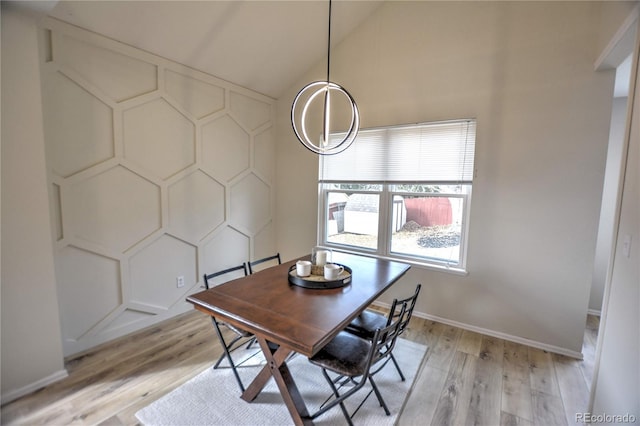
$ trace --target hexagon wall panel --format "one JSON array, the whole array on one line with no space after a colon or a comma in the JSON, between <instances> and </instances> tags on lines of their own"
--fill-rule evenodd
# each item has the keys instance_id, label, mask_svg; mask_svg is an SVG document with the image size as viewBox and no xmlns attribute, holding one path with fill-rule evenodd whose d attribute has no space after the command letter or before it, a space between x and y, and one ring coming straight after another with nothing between
<instances>
[{"instance_id":1,"label":"hexagon wall panel","mask_svg":"<svg viewBox=\"0 0 640 426\"><path fill-rule=\"evenodd\" d=\"M230 97L230 109L243 125L252 130L254 130L270 121L270 105L266 103L240 94L236 92L231 92Z\"/></svg>"},{"instance_id":2,"label":"hexagon wall panel","mask_svg":"<svg viewBox=\"0 0 640 426\"><path fill-rule=\"evenodd\" d=\"M225 105L224 89L178 73L170 71L166 71L165 76L165 86L167 93L171 95L181 106L196 118L201 118L223 109Z\"/></svg>"},{"instance_id":3,"label":"hexagon wall panel","mask_svg":"<svg viewBox=\"0 0 640 426\"><path fill-rule=\"evenodd\" d=\"M60 186L54 183L52 183L50 191L50 198L51 202L50 205L52 220L52 227L55 233L55 240L58 241L62 239L64 235L63 234L62 218L61 199Z\"/></svg>"},{"instance_id":4,"label":"hexagon wall panel","mask_svg":"<svg viewBox=\"0 0 640 426\"><path fill-rule=\"evenodd\" d=\"M113 332L123 328L129 327L135 323L147 320L155 314L145 313L129 309L126 309L110 322L107 327L104 328L104 332Z\"/></svg>"},{"instance_id":5,"label":"hexagon wall panel","mask_svg":"<svg viewBox=\"0 0 640 426\"><path fill-rule=\"evenodd\" d=\"M229 227L225 227L203 246L202 250L202 254L200 275L207 273L211 273L241 264L249 259L249 237ZM223 278L225 279L212 280L214 285L230 279L230 275ZM243 276L241 272L239 276Z\"/></svg>"},{"instance_id":6,"label":"hexagon wall panel","mask_svg":"<svg viewBox=\"0 0 640 426\"><path fill-rule=\"evenodd\" d=\"M270 216L270 189L265 183L253 174L250 174L232 187L230 194L231 222L239 225L254 233L259 230L264 223Z\"/></svg>"},{"instance_id":7,"label":"hexagon wall panel","mask_svg":"<svg viewBox=\"0 0 640 426\"><path fill-rule=\"evenodd\" d=\"M195 162L195 125L163 99L157 99L124 112L124 133L125 157L133 161L163 178L171 176Z\"/></svg>"},{"instance_id":8,"label":"hexagon wall panel","mask_svg":"<svg viewBox=\"0 0 640 426\"><path fill-rule=\"evenodd\" d=\"M158 186L121 166L118 166L69 187L67 200L63 198L63 214L68 213L71 217L70 221L73 225L74 236L117 250L123 251L161 227L160 208L160 190Z\"/></svg>"},{"instance_id":9,"label":"hexagon wall panel","mask_svg":"<svg viewBox=\"0 0 640 426\"><path fill-rule=\"evenodd\" d=\"M273 182L275 175L274 170L276 149L272 131L273 130L269 129L255 136L254 161L255 168L266 178Z\"/></svg>"},{"instance_id":10,"label":"hexagon wall panel","mask_svg":"<svg viewBox=\"0 0 640 426\"><path fill-rule=\"evenodd\" d=\"M131 300L139 303L167 309L184 298L185 292L196 284L196 251L195 247L169 235L164 235L137 253L130 259L131 291ZM175 281L178 276L183 276L185 283L184 287L178 288Z\"/></svg>"},{"instance_id":11,"label":"hexagon wall panel","mask_svg":"<svg viewBox=\"0 0 640 426\"><path fill-rule=\"evenodd\" d=\"M249 167L249 135L233 120L228 116L224 116L204 126L202 130L202 146L203 166L215 176L221 176L224 180L229 180ZM226 154L221 155L222 151Z\"/></svg>"},{"instance_id":12,"label":"hexagon wall panel","mask_svg":"<svg viewBox=\"0 0 640 426\"><path fill-rule=\"evenodd\" d=\"M44 124L48 142L48 158L51 170L62 176L66 177L110 158L114 157L113 130L113 113L111 108L61 73L58 72L47 77L44 94L45 108L50 113L45 116Z\"/></svg>"},{"instance_id":13,"label":"hexagon wall panel","mask_svg":"<svg viewBox=\"0 0 640 426\"><path fill-rule=\"evenodd\" d=\"M41 60L45 149L55 241L54 252L61 310L64 356L70 356L193 308L184 300L186 295L195 292L202 280L199 274L244 262L252 256L276 250L272 204L276 157L274 111L276 101L218 78L65 23L44 20L41 27L50 38L50 48L44 50ZM177 276L185 276L185 287L176 287Z\"/></svg>"},{"instance_id":14,"label":"hexagon wall panel","mask_svg":"<svg viewBox=\"0 0 640 426\"><path fill-rule=\"evenodd\" d=\"M52 41L54 55L53 59L58 63L68 66L78 73L86 80L100 89L117 102L150 92L157 89L157 66L111 50L105 49L65 35L54 33Z\"/></svg>"},{"instance_id":15,"label":"hexagon wall panel","mask_svg":"<svg viewBox=\"0 0 640 426\"><path fill-rule=\"evenodd\" d=\"M68 246L56 253L56 271L62 328L65 339L75 340L79 338L99 322L122 303L120 269L119 261L70 246Z\"/></svg>"},{"instance_id":16,"label":"hexagon wall panel","mask_svg":"<svg viewBox=\"0 0 640 426\"><path fill-rule=\"evenodd\" d=\"M171 229L196 241L200 239L224 221L225 209L225 198L224 187L203 172L197 171L183 178L169 187L169 224Z\"/></svg>"},{"instance_id":17,"label":"hexagon wall panel","mask_svg":"<svg viewBox=\"0 0 640 426\"><path fill-rule=\"evenodd\" d=\"M270 223L255 234L254 239L254 258L260 258L268 256L276 252L277 250L275 242L276 242L275 231L273 224L274 223Z\"/></svg>"}]
</instances>

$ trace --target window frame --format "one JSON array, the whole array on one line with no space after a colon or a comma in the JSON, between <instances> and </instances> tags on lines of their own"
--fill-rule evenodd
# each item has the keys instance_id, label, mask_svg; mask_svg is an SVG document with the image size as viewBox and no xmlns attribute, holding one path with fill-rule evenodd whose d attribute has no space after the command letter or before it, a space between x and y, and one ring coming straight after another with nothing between
<instances>
[{"instance_id":1,"label":"window frame","mask_svg":"<svg viewBox=\"0 0 640 426\"><path fill-rule=\"evenodd\" d=\"M361 179L349 180L345 174L340 173L332 179L324 175L324 160L319 161L318 194L318 213L317 244L339 251L360 254L378 258L403 261L424 268L464 275L468 275L467 264L471 205L473 185L473 179L476 175L474 166L477 120L473 118L456 120L440 121L415 125L395 125L364 130L402 130L408 127L463 123L472 123L474 135L471 163L465 153L464 162L472 167L464 178L460 176L459 180L448 180L448 178L438 180L416 180L408 182L397 180L385 180L385 169L380 169L383 180L371 180ZM457 262L437 257L423 256L419 254L392 252L394 219L393 208L394 196L413 197L435 197L458 198L462 200L460 223L460 242ZM329 241L328 233L329 193L347 193L378 194L378 224L376 249ZM398 189L402 185L447 186L446 192L414 192L404 189ZM379 185L381 189L342 189L339 185ZM462 152L467 152L466 143ZM387 149L388 144L384 143L383 149ZM461 189L456 192L455 187ZM357 138L354 145L358 143Z\"/></svg>"},{"instance_id":2,"label":"window frame","mask_svg":"<svg viewBox=\"0 0 640 426\"><path fill-rule=\"evenodd\" d=\"M467 260L471 194L473 185L469 183L467 192L455 193L451 192L433 193L423 193L393 190L398 183L392 183L370 182L381 185L381 190L357 190L334 188L328 188L334 184L342 184L355 185L363 182L335 181L318 183L318 201L319 209L318 244L342 252L366 255L377 258L403 261L419 267L463 275L467 275ZM395 252L391 251L393 230L393 199L395 195L406 196L420 196L452 198L458 198L462 200L461 229L460 238L459 261L455 264L445 259ZM327 231L329 203L329 194L349 192L353 194L379 194L377 247L374 249L366 247L337 243L328 241ZM433 182L412 182L412 184L433 185Z\"/></svg>"}]
</instances>

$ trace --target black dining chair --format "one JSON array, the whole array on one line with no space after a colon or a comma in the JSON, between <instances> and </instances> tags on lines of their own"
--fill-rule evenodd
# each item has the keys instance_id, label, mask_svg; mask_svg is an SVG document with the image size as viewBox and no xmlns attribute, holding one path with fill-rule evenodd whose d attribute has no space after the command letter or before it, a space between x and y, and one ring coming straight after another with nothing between
<instances>
[{"instance_id":1,"label":"black dining chair","mask_svg":"<svg viewBox=\"0 0 640 426\"><path fill-rule=\"evenodd\" d=\"M389 312L386 316L370 310L365 310L352 321L344 330L365 339L372 339L376 329L389 325L394 319L404 315L404 321L401 323L399 335L404 332L410 320L419 294L421 289L421 284L418 284L413 295L404 299L394 299ZM395 357L391 354L390 356L400 376L402 381L406 380ZM402 306L406 306L405 312L401 315Z\"/></svg>"},{"instance_id":2,"label":"black dining chair","mask_svg":"<svg viewBox=\"0 0 640 426\"><path fill-rule=\"evenodd\" d=\"M393 322L375 331L370 340L364 339L343 330L308 361L322 368L322 373L329 384L336 399L334 399L324 405L308 418L313 419L323 414L337 405L339 405L349 425L353 425L352 418L344 404L345 400L357 392L369 381L378 400L387 415L391 414L373 377L377 373L382 370L389 360L396 342L404 316L406 305L400 306L399 317ZM354 385L341 395L339 392L339 386L350 383ZM336 373L337 377L332 378L328 372Z\"/></svg>"},{"instance_id":3,"label":"black dining chair","mask_svg":"<svg viewBox=\"0 0 640 426\"><path fill-rule=\"evenodd\" d=\"M255 266L268 262L271 262L275 264L280 265L281 264L281 260L280 253L276 253L275 255L268 256L263 258L248 262L248 266L249 274L253 274L255 272L254 269Z\"/></svg>"},{"instance_id":4,"label":"black dining chair","mask_svg":"<svg viewBox=\"0 0 640 426\"><path fill-rule=\"evenodd\" d=\"M220 365L223 359L226 357L242 392L246 391L239 375L231 353L235 350L247 343L247 348L250 348L255 339L253 334L247 331L238 328L225 322L218 320L212 316L212 322L223 348L223 353L217 361L213 368L217 369ZM243 263L240 265L209 274L204 274L204 283L206 288L209 289L213 286L211 280L217 277L228 274L241 271L247 276L248 274L247 264ZM232 331L235 335L231 341L227 344L220 327L225 327Z\"/></svg>"}]
</instances>

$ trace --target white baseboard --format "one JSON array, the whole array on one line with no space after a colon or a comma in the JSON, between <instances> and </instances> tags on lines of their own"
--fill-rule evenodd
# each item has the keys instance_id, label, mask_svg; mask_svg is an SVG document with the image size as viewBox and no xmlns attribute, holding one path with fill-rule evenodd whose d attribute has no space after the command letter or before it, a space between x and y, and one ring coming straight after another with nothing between
<instances>
[{"instance_id":1,"label":"white baseboard","mask_svg":"<svg viewBox=\"0 0 640 426\"><path fill-rule=\"evenodd\" d=\"M466 330L475 332L528 346L540 349L546 351L562 355L581 360L583 359L583 353L556 346L500 332L479 327L440 317L434 315L426 314L414 311L413 315L417 317L438 322ZM391 304L376 302L375 305L389 309Z\"/></svg>"},{"instance_id":2,"label":"white baseboard","mask_svg":"<svg viewBox=\"0 0 640 426\"><path fill-rule=\"evenodd\" d=\"M62 369L50 375L35 382L18 389L13 390L1 395L0 404L4 405L5 404L21 397L44 387L67 377L68 377L68 373L66 369Z\"/></svg>"},{"instance_id":3,"label":"white baseboard","mask_svg":"<svg viewBox=\"0 0 640 426\"><path fill-rule=\"evenodd\" d=\"M599 317L601 316L601 311L599 310L592 309L588 309L587 313L590 315L593 315Z\"/></svg>"}]
</instances>

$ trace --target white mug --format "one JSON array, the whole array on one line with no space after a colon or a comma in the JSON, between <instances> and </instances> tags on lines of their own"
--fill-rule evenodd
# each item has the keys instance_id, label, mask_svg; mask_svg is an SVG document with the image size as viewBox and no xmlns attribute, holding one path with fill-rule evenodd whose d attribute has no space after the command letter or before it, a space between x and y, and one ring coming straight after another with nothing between
<instances>
[{"instance_id":1,"label":"white mug","mask_svg":"<svg viewBox=\"0 0 640 426\"><path fill-rule=\"evenodd\" d=\"M311 263L310 261L299 260L296 264L296 272L298 276L305 277L310 275L311 273Z\"/></svg>"},{"instance_id":2,"label":"white mug","mask_svg":"<svg viewBox=\"0 0 640 426\"><path fill-rule=\"evenodd\" d=\"M328 251L324 250L320 250L316 252L316 256L315 260L317 266L324 266L327 262L328 255Z\"/></svg>"},{"instance_id":3,"label":"white mug","mask_svg":"<svg viewBox=\"0 0 640 426\"><path fill-rule=\"evenodd\" d=\"M324 278L327 280L336 280L339 276L344 270L344 267L341 266L336 264L326 264L324 267Z\"/></svg>"}]
</instances>

